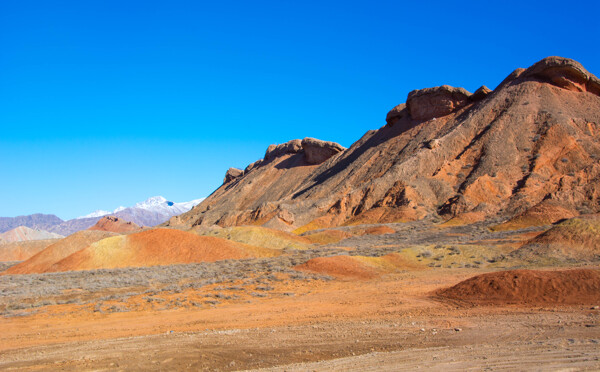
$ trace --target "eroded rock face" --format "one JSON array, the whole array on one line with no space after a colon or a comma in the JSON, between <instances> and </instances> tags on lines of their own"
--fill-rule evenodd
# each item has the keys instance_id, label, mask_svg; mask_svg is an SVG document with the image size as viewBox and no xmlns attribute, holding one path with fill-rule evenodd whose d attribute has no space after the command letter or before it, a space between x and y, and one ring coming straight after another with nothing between
<instances>
[{"instance_id":1,"label":"eroded rock face","mask_svg":"<svg viewBox=\"0 0 600 372\"><path fill-rule=\"evenodd\" d=\"M240 177L244 174L244 171L241 170L236 168L229 168L225 174L224 183L228 183Z\"/></svg>"},{"instance_id":2,"label":"eroded rock face","mask_svg":"<svg viewBox=\"0 0 600 372\"><path fill-rule=\"evenodd\" d=\"M590 92L600 96L600 81L595 76L591 74L579 63L573 60L567 58L552 56L544 59L538 62L525 71L525 77L535 77L567 90L582 92Z\"/></svg>"},{"instance_id":3,"label":"eroded rock face","mask_svg":"<svg viewBox=\"0 0 600 372\"><path fill-rule=\"evenodd\" d=\"M407 104L403 103L396 106L391 110L388 113L386 117L386 121L388 125L393 125L403 117L406 115L408 115L408 111L406 109L406 105Z\"/></svg>"},{"instance_id":4,"label":"eroded rock face","mask_svg":"<svg viewBox=\"0 0 600 372\"><path fill-rule=\"evenodd\" d=\"M308 138L303 139L301 143L303 149L306 162L310 164L320 164L322 163L336 154L346 149L339 144L332 142L328 141L324 141L312 138Z\"/></svg>"},{"instance_id":5,"label":"eroded rock face","mask_svg":"<svg viewBox=\"0 0 600 372\"><path fill-rule=\"evenodd\" d=\"M302 141L298 139L294 139L285 143L277 145L274 144L269 146L266 151L264 159L266 162L273 159L287 154L291 154L298 153L302 151Z\"/></svg>"},{"instance_id":6,"label":"eroded rock face","mask_svg":"<svg viewBox=\"0 0 600 372\"><path fill-rule=\"evenodd\" d=\"M483 85L473 93L473 95L469 98L473 101L479 101L485 98L493 91L489 89L489 88L484 85Z\"/></svg>"},{"instance_id":7,"label":"eroded rock face","mask_svg":"<svg viewBox=\"0 0 600 372\"><path fill-rule=\"evenodd\" d=\"M426 121L435 118L445 116L462 107L468 104L471 93L463 88L459 88L443 85L444 86L414 90L409 93L406 104L410 114L413 119L421 121Z\"/></svg>"}]
</instances>

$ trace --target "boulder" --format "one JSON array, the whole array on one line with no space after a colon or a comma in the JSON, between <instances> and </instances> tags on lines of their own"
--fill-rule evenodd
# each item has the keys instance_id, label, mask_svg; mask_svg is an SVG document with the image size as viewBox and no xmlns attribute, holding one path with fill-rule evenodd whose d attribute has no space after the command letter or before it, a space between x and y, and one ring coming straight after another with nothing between
<instances>
[{"instance_id":1,"label":"boulder","mask_svg":"<svg viewBox=\"0 0 600 372\"><path fill-rule=\"evenodd\" d=\"M301 146L302 141L298 139L295 139L282 144L277 145L273 144L268 147L265 154L264 158L265 162L273 159L287 154L291 154L298 153L302 151L302 144Z\"/></svg>"},{"instance_id":2,"label":"boulder","mask_svg":"<svg viewBox=\"0 0 600 372\"><path fill-rule=\"evenodd\" d=\"M310 164L320 164L333 156L338 153L345 150L345 148L335 142L325 141L307 137L303 139L301 143L304 153L305 161Z\"/></svg>"},{"instance_id":3,"label":"boulder","mask_svg":"<svg viewBox=\"0 0 600 372\"><path fill-rule=\"evenodd\" d=\"M458 88L444 85L442 86L411 91L408 96L406 104L409 112L412 118L419 121L426 121L435 118L445 116L462 107L468 104L471 93L463 88Z\"/></svg>"},{"instance_id":4,"label":"boulder","mask_svg":"<svg viewBox=\"0 0 600 372\"><path fill-rule=\"evenodd\" d=\"M241 170L236 168L229 168L226 173L224 180L224 184L228 183L244 175L244 171Z\"/></svg>"}]
</instances>

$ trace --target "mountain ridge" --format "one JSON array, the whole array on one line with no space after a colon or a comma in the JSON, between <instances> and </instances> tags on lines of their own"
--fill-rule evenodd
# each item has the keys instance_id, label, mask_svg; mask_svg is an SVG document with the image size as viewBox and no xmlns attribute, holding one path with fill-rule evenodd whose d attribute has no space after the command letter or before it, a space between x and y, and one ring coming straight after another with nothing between
<instances>
[{"instance_id":1,"label":"mountain ridge","mask_svg":"<svg viewBox=\"0 0 600 372\"><path fill-rule=\"evenodd\" d=\"M228 172L224 184L191 211L170 219L164 226L185 227L216 224L222 227L251 224L299 232L345 224L410 221L428 217L443 220L476 221L491 217L506 219L533 208L560 208L575 214L597 212L599 208L600 154L600 80L575 61L560 57L548 57L526 69L515 69L493 92L483 86L473 94L461 88L443 86L412 91L405 102L393 108L387 115L387 124L377 130L370 130L349 148L335 153L318 165L306 162L306 153L292 141L269 148L263 159L249 165L244 171Z\"/></svg>"},{"instance_id":2,"label":"mountain ridge","mask_svg":"<svg viewBox=\"0 0 600 372\"><path fill-rule=\"evenodd\" d=\"M130 207L118 207L115 211L104 214L96 213L100 211L93 212L89 215L67 220L63 220L54 215L35 214L33 215L13 217L0 217L0 234L20 226L41 230L62 235L69 235L75 232L87 229L93 226L104 216L111 215L136 224L146 226L154 226L164 222L173 216L186 212L203 199L196 199L191 201L178 203L171 202L160 196L155 196L149 198Z\"/></svg>"}]
</instances>

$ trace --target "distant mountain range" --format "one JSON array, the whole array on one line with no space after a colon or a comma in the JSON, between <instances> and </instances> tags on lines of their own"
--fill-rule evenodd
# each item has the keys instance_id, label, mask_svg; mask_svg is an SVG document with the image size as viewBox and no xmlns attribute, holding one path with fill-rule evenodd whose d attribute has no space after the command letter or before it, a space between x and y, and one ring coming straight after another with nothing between
<instances>
[{"instance_id":1,"label":"distant mountain range","mask_svg":"<svg viewBox=\"0 0 600 372\"><path fill-rule=\"evenodd\" d=\"M44 230L34 229L24 226L20 226L16 228L0 234L0 241L9 242L17 242L35 240L39 240L54 239L63 238L64 236L54 233L49 232Z\"/></svg>"},{"instance_id":2,"label":"distant mountain range","mask_svg":"<svg viewBox=\"0 0 600 372\"><path fill-rule=\"evenodd\" d=\"M131 207L120 207L111 212L101 210L93 212L87 215L65 221L55 215L49 214L35 214L26 216L10 217L0 217L0 234L21 226L24 226L32 229L41 230L66 236L78 231L86 229L96 224L103 216L110 215L118 217L126 221L129 221L141 226L154 226L163 223L173 216L179 215L188 211L204 199L200 199L179 203L175 203L166 199L161 196L156 196L150 198Z\"/></svg>"}]
</instances>

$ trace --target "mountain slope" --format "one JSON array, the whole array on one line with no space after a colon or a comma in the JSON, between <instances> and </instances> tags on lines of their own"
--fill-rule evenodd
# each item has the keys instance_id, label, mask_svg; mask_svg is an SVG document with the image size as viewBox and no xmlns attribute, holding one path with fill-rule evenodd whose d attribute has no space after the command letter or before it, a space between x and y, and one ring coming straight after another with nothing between
<instances>
[{"instance_id":1,"label":"mountain slope","mask_svg":"<svg viewBox=\"0 0 600 372\"><path fill-rule=\"evenodd\" d=\"M180 227L217 224L221 226L256 224L283 229L305 231L316 228L345 224L402 221L420 219L428 216L476 220L494 216L509 218L536 206L559 207L576 214L598 212L600 196L600 82L577 62L559 57L549 57L526 69L516 69L492 92L483 86L473 95L463 89L444 86L413 91L409 95L406 103L396 106L387 116L387 125L378 130L369 131L348 149L339 151L320 164L309 164L306 151L283 151L251 165L239 174L227 177L226 182L209 197L191 211L170 220L166 225ZM291 147L291 142L278 146Z\"/></svg>"},{"instance_id":2,"label":"mountain slope","mask_svg":"<svg viewBox=\"0 0 600 372\"><path fill-rule=\"evenodd\" d=\"M47 232L51 227L63 222L63 220L58 217L54 215L44 214L32 214L32 215L12 217L0 217L0 234L5 232L11 230L20 226L25 226L34 229L46 230Z\"/></svg>"}]
</instances>

